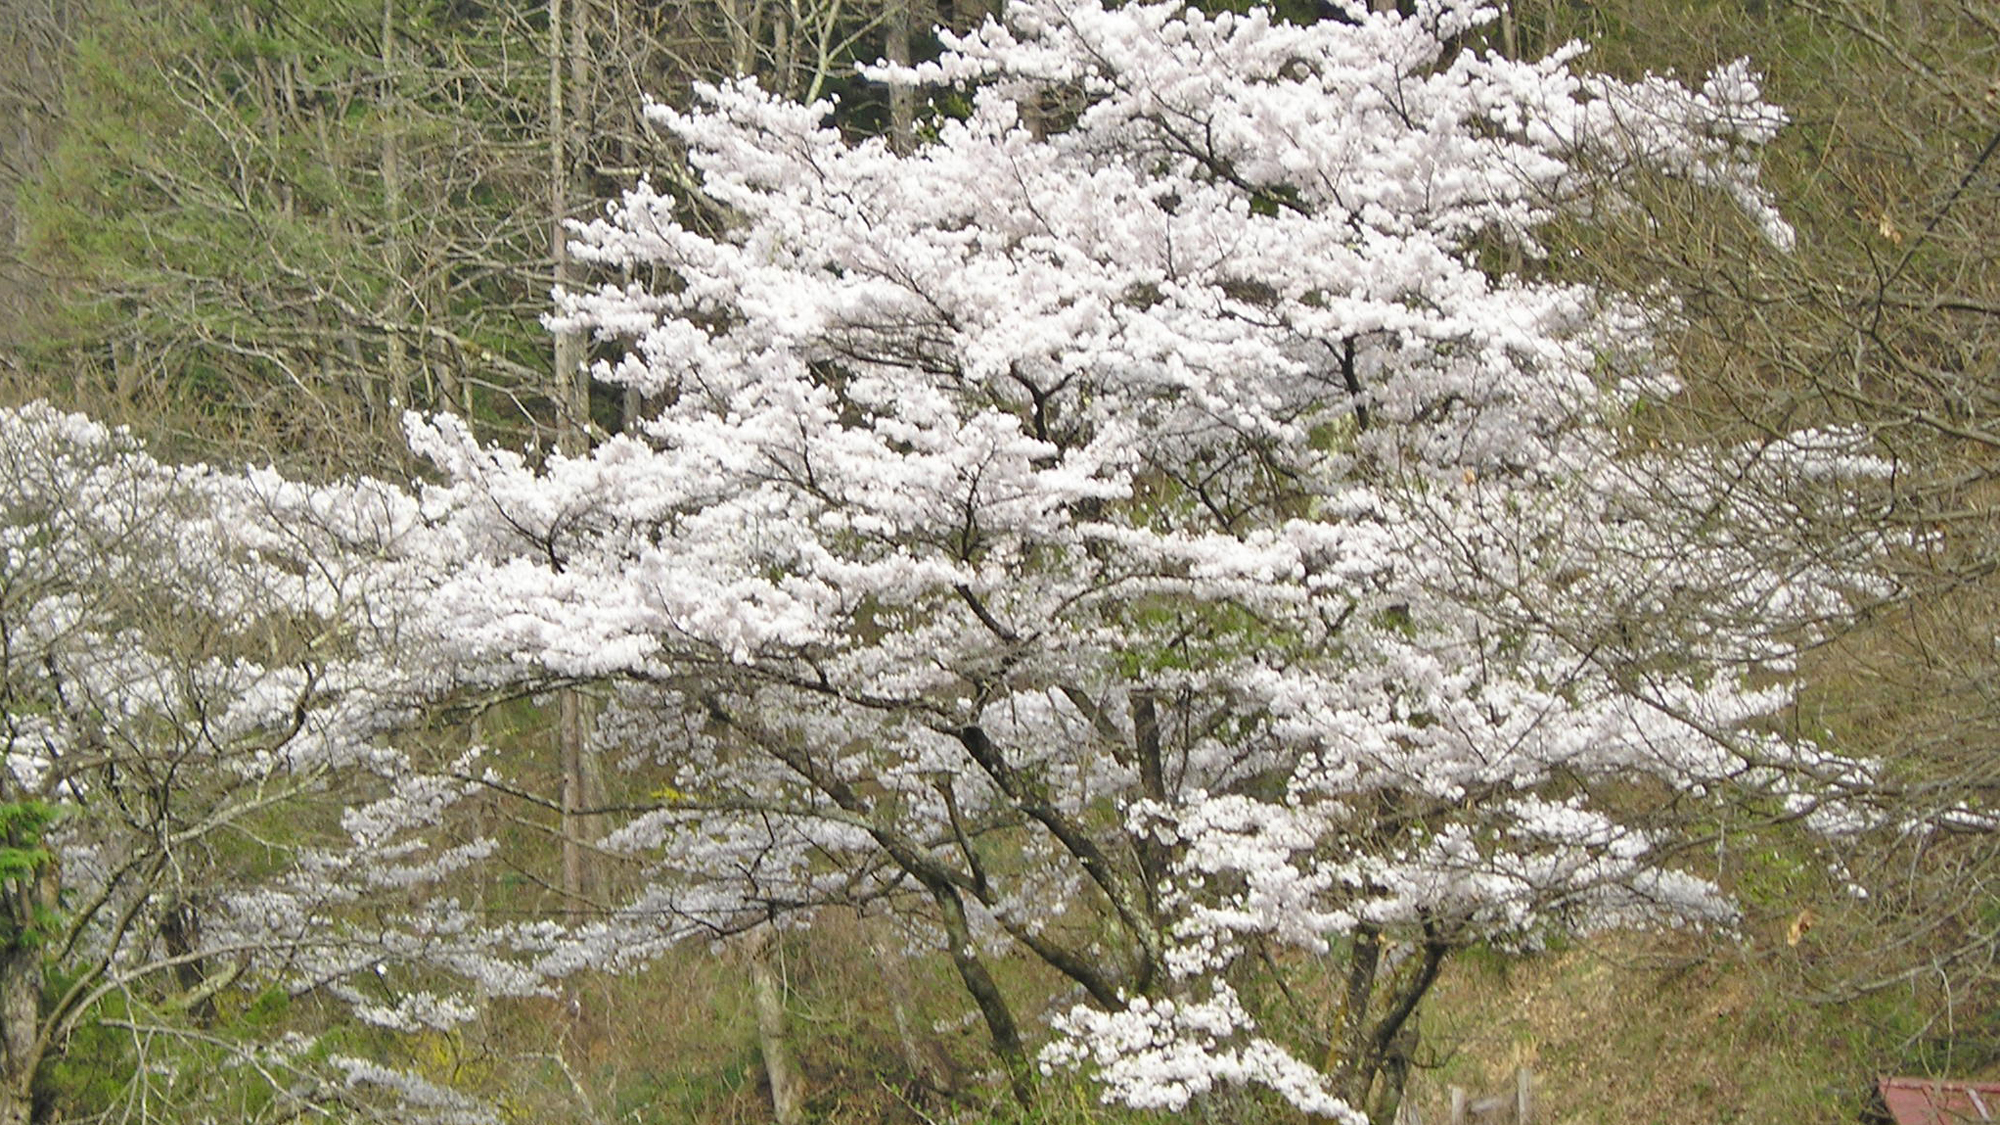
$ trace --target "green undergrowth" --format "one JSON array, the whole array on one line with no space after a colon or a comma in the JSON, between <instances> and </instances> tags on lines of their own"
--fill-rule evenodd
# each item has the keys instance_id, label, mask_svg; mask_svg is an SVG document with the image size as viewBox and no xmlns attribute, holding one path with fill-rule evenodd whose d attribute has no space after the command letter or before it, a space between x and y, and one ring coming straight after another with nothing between
<instances>
[{"instance_id":1,"label":"green undergrowth","mask_svg":"<svg viewBox=\"0 0 2000 1125\"><path fill-rule=\"evenodd\" d=\"M1817 956L1810 933L1793 946L1778 932L1731 940L1689 935L1611 935L1525 958L1473 951L1453 961L1424 1017L1422 1047L1408 1097L1425 1123L1446 1121L1453 1085L1475 1100L1512 1092L1516 1067L1531 1068L1537 1121L1543 1123L1852 1122L1860 1119L1875 1077L1889 1073L1975 1076L1939 1045L1935 998L1919 988L1890 989L1841 1003L1822 1003L1800 992L1800 961ZM567 997L504 1007L456 1043L455 1078L498 1104L507 1122L735 1125L772 1120L746 970L734 951L688 948L635 978L589 980ZM904 991L887 987L869 948L852 929L830 927L787 937L782 955L793 1046L806 1079L808 1121L1009 1125L1149 1125L1166 1120L1266 1125L1304 1120L1263 1098L1227 1094L1173 1117L1106 1108L1085 1080L1064 1074L1043 1079L1038 1104L1025 1110L1007 1099L982 1038L943 966L914 962ZM922 1074L915 1073L897 1026L896 1001L921 1053Z\"/></svg>"}]
</instances>

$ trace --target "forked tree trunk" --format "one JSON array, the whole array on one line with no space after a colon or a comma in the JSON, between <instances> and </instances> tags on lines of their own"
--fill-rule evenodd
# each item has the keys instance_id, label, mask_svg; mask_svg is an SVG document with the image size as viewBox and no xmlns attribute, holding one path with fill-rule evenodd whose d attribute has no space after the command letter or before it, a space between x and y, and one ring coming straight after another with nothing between
<instances>
[{"instance_id":1,"label":"forked tree trunk","mask_svg":"<svg viewBox=\"0 0 2000 1125\"><path fill-rule=\"evenodd\" d=\"M1363 1106L1373 1078L1372 1066L1368 1065L1369 1012L1373 999L1380 953L1380 934L1376 926L1365 924L1355 930L1349 955L1348 978L1342 1002L1340 1030L1334 1048L1336 1056L1329 1060L1335 1094L1357 1109Z\"/></svg>"}]
</instances>

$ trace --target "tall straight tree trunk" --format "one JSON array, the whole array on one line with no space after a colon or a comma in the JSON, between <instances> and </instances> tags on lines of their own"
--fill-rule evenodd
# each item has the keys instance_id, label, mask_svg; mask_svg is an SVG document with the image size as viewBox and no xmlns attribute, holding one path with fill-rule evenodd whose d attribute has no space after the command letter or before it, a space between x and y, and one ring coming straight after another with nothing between
<instances>
[{"instance_id":1,"label":"tall straight tree trunk","mask_svg":"<svg viewBox=\"0 0 2000 1125\"><path fill-rule=\"evenodd\" d=\"M550 213L552 280L557 287L576 288L580 277L568 249L567 219L575 192L573 182L584 145L580 125L587 111L589 94L589 0L569 0L566 25L564 0L549 0L549 81ZM594 834L594 817L585 811L592 805L595 786L586 747L587 719L583 697L571 689L559 694L557 740L562 779L562 888L567 912L574 918L588 913L597 887L588 842ZM580 454L588 447L589 378L584 369L584 338L574 331L555 334L552 362L551 398L556 449L568 455Z\"/></svg>"},{"instance_id":2,"label":"tall straight tree trunk","mask_svg":"<svg viewBox=\"0 0 2000 1125\"><path fill-rule=\"evenodd\" d=\"M619 432L626 434L638 433L644 416L645 398L636 386L628 385L621 390ZM633 136L629 130L621 130L619 141L620 167L624 169L635 168L638 158ZM628 287L634 279L634 267L628 263L622 270L622 280Z\"/></svg>"},{"instance_id":3,"label":"tall straight tree trunk","mask_svg":"<svg viewBox=\"0 0 2000 1125\"><path fill-rule=\"evenodd\" d=\"M380 63L382 70L382 102L389 121L382 135L381 171L385 211L387 284L384 313L386 354L385 362L392 416L396 409L410 409L412 381L404 331L409 317L408 257L404 242L404 178L401 133L403 126L400 79L396 72L395 20L396 0L383 0L380 35Z\"/></svg>"},{"instance_id":4,"label":"tall straight tree trunk","mask_svg":"<svg viewBox=\"0 0 2000 1125\"><path fill-rule=\"evenodd\" d=\"M566 689L558 695L558 741L562 781L562 887L565 911L574 919L582 919L588 914L595 890L588 841L590 826L584 723L582 696L574 689Z\"/></svg>"},{"instance_id":5,"label":"tall straight tree trunk","mask_svg":"<svg viewBox=\"0 0 2000 1125\"><path fill-rule=\"evenodd\" d=\"M886 0L885 17L885 56L889 62L906 67L911 62L912 0ZM914 125L917 93L913 87L899 84L890 88L891 143L897 152L908 154L915 146Z\"/></svg>"},{"instance_id":6,"label":"tall straight tree trunk","mask_svg":"<svg viewBox=\"0 0 2000 1125\"><path fill-rule=\"evenodd\" d=\"M557 287L573 288L579 278L568 248L569 233L566 227L573 191L574 170L582 147L581 138L574 135L584 98L588 63L588 0L570 0L565 24L565 0L549 0L549 85L548 89L550 225L552 280ZM578 332L555 333L551 390L556 446L565 453L580 453L587 443L588 407L588 376L583 372L584 340Z\"/></svg>"}]
</instances>

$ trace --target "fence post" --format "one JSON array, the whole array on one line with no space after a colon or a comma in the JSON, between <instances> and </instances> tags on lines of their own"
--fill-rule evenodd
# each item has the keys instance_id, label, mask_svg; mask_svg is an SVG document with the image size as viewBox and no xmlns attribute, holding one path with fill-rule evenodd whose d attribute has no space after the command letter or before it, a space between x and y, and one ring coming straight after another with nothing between
<instances>
[{"instance_id":1,"label":"fence post","mask_svg":"<svg viewBox=\"0 0 2000 1125\"><path fill-rule=\"evenodd\" d=\"M1449 1089L1450 1104L1449 1119L1450 1125L1467 1125L1466 1115L1467 1103L1466 1091L1462 1087L1452 1086Z\"/></svg>"},{"instance_id":2,"label":"fence post","mask_svg":"<svg viewBox=\"0 0 2000 1125\"><path fill-rule=\"evenodd\" d=\"M1530 1125L1532 1106L1532 1075L1529 1067L1523 1064L1516 1069L1515 1110L1515 1125Z\"/></svg>"}]
</instances>

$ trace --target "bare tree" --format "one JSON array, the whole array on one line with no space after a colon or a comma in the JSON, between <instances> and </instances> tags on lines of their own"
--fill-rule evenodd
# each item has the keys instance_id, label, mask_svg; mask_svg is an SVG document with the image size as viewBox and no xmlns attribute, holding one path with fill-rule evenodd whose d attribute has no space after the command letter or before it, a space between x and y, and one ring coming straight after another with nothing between
<instances>
[{"instance_id":1,"label":"bare tree","mask_svg":"<svg viewBox=\"0 0 2000 1125\"><path fill-rule=\"evenodd\" d=\"M2000 91L1992 69L2000 12L1978 0L1918 4L1839 0L1799 0L1781 4L1691 6L1520 4L1524 37L1535 42L1577 30L1618 30L1596 57L1633 72L1749 54L1768 72L1773 97L1791 116L1766 165L1774 195L1799 229L1796 248L1780 254L1696 204L1686 184L1663 180L1615 233L1572 246L1588 269L1669 277L1681 310L1675 341L1689 391L1658 424L1756 439L1802 424L1862 431L1897 466L1890 505L1877 528L1903 544L1883 561L1894 593L1858 628L1807 661L1813 684L1790 719L1798 731L1888 763L1877 795L1885 831L1857 836L1839 853L1802 849L1786 891L1764 903L1779 980L1807 996L1832 1002L1901 993L1899 1028L1879 1049L1894 1054L1931 1039L1968 1067L2000 1055L2000 1043L1975 1016L2000 1010L2000 921L1987 906L2000 879L2000 775L1992 755L2000 724L2000 326ZM1816 534L1822 545L1855 533L1854 514L1830 510Z\"/></svg>"}]
</instances>

